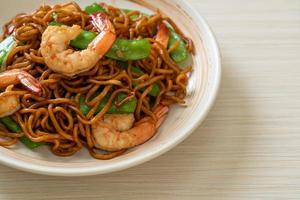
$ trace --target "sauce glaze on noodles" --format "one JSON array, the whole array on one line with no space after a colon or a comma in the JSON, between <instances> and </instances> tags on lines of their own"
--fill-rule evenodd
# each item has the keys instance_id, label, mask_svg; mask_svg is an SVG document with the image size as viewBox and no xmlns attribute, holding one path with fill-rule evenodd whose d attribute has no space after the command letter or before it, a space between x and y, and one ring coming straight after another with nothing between
<instances>
[{"instance_id":1,"label":"sauce glaze on noodles","mask_svg":"<svg viewBox=\"0 0 300 200\"><path fill-rule=\"evenodd\" d=\"M183 105L186 94L187 74L193 69L189 66L183 70L170 58L169 53L177 47L167 49L155 40L156 29L162 21L168 22L186 41L187 49L192 53L193 47L191 40L187 39L169 18L161 15L158 11L150 16L141 15L139 11L134 11L127 13L120 9L108 5L102 4L115 28L118 38L137 39L147 38L151 42L152 52L149 58L137 61L129 61L127 70L122 69L115 60L103 57L92 70L81 74L71 79L60 74L55 73L46 66L40 52L41 37L54 15L58 22L68 25L79 24L82 29L97 32L90 22L89 17L76 3L72 2L67 4L51 6L44 5L31 14L19 14L3 26L2 40L13 33L18 44L9 54L6 61L7 70L12 69L22 69L28 72L40 81L43 87L43 97L38 97L17 86L6 89L13 93L17 92L22 93L21 102L21 109L12 116L18 122L22 129L23 133L11 133L0 125L0 135L7 140L0 142L1 146L9 146L15 144L18 138L24 135L34 142L46 142L54 154L60 156L71 156L82 148L87 148L93 157L99 159L110 159L122 154L124 150L116 152L103 152L95 147L90 126L104 116L115 98L120 92L128 94L127 100L135 96L138 100L135 116L137 120L147 116L155 118L153 111L158 104L170 105L175 103ZM102 91L91 101L86 100L86 104L93 108L85 117L79 108L79 101L80 95L85 95L88 99L98 90ZM102 111L95 115L97 104L107 93L113 93ZM137 66L147 73L141 77L131 73L131 66ZM154 83L159 85L161 91L154 99L149 94ZM75 6L77 11L68 11L68 6ZM137 80L141 83L135 88L132 82ZM130 16L140 14L138 19L132 20ZM143 92L136 88L146 88ZM154 102L150 104L150 98Z\"/></svg>"}]
</instances>

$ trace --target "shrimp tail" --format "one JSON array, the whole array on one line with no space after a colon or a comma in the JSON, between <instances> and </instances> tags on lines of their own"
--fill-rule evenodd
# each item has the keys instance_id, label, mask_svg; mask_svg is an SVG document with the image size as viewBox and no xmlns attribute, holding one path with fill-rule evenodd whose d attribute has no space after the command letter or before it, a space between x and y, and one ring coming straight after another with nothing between
<instances>
[{"instance_id":1,"label":"shrimp tail","mask_svg":"<svg viewBox=\"0 0 300 200\"><path fill-rule=\"evenodd\" d=\"M115 29L113 25L110 21L108 16L106 14L102 13L96 13L92 15L91 16L91 21L92 23L99 33L99 35L97 37L90 45L101 57L110 49L116 39L116 34Z\"/></svg>"},{"instance_id":2,"label":"shrimp tail","mask_svg":"<svg viewBox=\"0 0 300 200\"><path fill-rule=\"evenodd\" d=\"M167 48L169 40L169 30L165 23L161 23L158 28L158 31L156 37L156 41L157 41L163 45L163 47Z\"/></svg>"},{"instance_id":3,"label":"shrimp tail","mask_svg":"<svg viewBox=\"0 0 300 200\"><path fill-rule=\"evenodd\" d=\"M160 127L163 122L166 118L169 111L169 107L160 105L155 109L154 113L156 116L158 120L157 119L156 125L156 129Z\"/></svg>"},{"instance_id":4,"label":"shrimp tail","mask_svg":"<svg viewBox=\"0 0 300 200\"><path fill-rule=\"evenodd\" d=\"M0 76L0 88L5 88L10 85L15 85L20 83L27 89L33 93L38 95L41 96L42 94L42 87L40 83L40 82L31 75L25 71L24 70L16 69L12 69L14 70L9 70L1 73Z\"/></svg>"},{"instance_id":5,"label":"shrimp tail","mask_svg":"<svg viewBox=\"0 0 300 200\"><path fill-rule=\"evenodd\" d=\"M42 94L42 86L40 82L29 74L25 73L22 73L18 75L18 79L19 79L21 84L30 91L35 94L39 96L43 95Z\"/></svg>"}]
</instances>

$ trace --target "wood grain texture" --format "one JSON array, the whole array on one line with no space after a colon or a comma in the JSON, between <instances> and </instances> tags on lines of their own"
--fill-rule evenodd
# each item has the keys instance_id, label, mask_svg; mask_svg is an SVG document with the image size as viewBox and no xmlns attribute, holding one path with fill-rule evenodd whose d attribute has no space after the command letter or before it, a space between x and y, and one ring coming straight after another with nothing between
<instances>
[{"instance_id":1,"label":"wood grain texture","mask_svg":"<svg viewBox=\"0 0 300 200\"><path fill-rule=\"evenodd\" d=\"M244 200L261 199L280 200L285 199L296 200L300 199L300 23L300 0L229 0L225 1L213 0L189 0L208 21L215 33L220 44L223 60L223 78L220 94L215 106L204 123L184 142L166 154L148 163L120 172L106 175L78 178L68 178L50 177L31 174L0 166L0 199L91 199L121 199L173 199Z\"/></svg>"}]
</instances>

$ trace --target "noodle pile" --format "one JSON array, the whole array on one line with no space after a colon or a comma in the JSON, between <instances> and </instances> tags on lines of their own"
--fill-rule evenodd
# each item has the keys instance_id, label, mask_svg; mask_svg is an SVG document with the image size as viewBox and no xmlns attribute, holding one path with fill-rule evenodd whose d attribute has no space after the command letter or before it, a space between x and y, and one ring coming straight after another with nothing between
<instances>
[{"instance_id":1,"label":"noodle pile","mask_svg":"<svg viewBox=\"0 0 300 200\"><path fill-rule=\"evenodd\" d=\"M7 70L14 69L23 69L39 80L43 87L43 96L39 97L25 90L19 85L7 88L7 91L22 93L21 100L21 109L12 116L22 128L22 133L11 133L1 126L0 135L9 139L0 143L4 146L9 146L15 144L18 138L24 135L34 142L46 142L54 154L60 156L71 156L83 148L87 148L93 157L99 159L110 159L123 153L125 151L111 152L103 152L95 147L91 127L95 122L102 119L119 93L127 93L127 97L121 104L134 97L138 99L135 114L136 121L148 115L155 119L153 111L159 104L170 105L175 103L183 105L186 94L187 74L193 69L189 67L182 69L170 58L169 53L177 46L167 49L155 40L158 25L164 21L172 25L174 29L186 42L188 51L192 52L193 48L191 40L185 37L172 21L158 12L150 16L143 15L138 11L133 11L126 13L122 10L108 5L102 4L115 28L118 38L133 39L139 39L146 38L150 41L152 50L149 58L136 61L129 61L127 69L122 68L116 60L103 57L94 68L73 78L69 78L50 70L45 64L40 51L41 36L50 22L54 20L71 26L75 24L80 25L82 29L90 31L97 32L89 20L89 15L83 11L76 3L72 2L67 4L51 6L44 5L32 14L19 14L3 26L3 39L12 34L19 43L9 54L6 61ZM86 104L92 108L86 116L79 110L79 100L81 95L86 96ZM100 101L111 92L109 100L102 110L96 114L96 109ZM155 97L148 95L154 83L160 86L160 93ZM142 76L132 73L131 66L137 66L146 73ZM132 20L132 15L139 15L138 19ZM76 7L76 11L67 8L71 6ZM140 84L133 86L134 81ZM98 90L97 97L93 96ZM140 88L146 88L143 92Z\"/></svg>"}]
</instances>

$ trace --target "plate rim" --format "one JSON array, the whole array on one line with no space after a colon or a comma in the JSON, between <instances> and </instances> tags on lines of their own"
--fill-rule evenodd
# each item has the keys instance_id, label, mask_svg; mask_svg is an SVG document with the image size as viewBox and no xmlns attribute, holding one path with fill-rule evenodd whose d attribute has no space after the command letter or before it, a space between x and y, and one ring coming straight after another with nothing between
<instances>
[{"instance_id":1,"label":"plate rim","mask_svg":"<svg viewBox=\"0 0 300 200\"><path fill-rule=\"evenodd\" d=\"M210 39L211 47L213 54L216 58L215 75L215 79L213 83L213 87L211 89L210 95L207 100L207 106L204 107L202 112L203 114L185 131L186 133L181 135L175 139L168 143L166 143L161 147L159 149L146 154L142 157L138 156L134 158L123 161L113 166L105 167L101 166L101 167L94 166L90 167L70 168L58 167L54 167L44 166L32 163L25 162L11 157L6 155L0 155L0 163L13 168L28 172L39 174L57 176L87 176L101 174L105 174L123 170L136 166L149 161L155 158L160 156L173 148L183 141L194 132L197 127L204 121L215 102L220 88L222 71L221 66L221 56L220 51L215 35L213 31L207 22L204 18L190 3L183 0L176 0L186 7L185 11L189 11L190 18L199 20L201 22L195 22L196 24L200 23L204 28Z\"/></svg>"}]
</instances>

